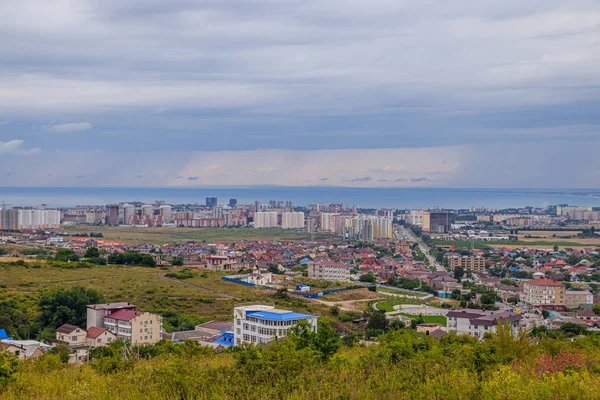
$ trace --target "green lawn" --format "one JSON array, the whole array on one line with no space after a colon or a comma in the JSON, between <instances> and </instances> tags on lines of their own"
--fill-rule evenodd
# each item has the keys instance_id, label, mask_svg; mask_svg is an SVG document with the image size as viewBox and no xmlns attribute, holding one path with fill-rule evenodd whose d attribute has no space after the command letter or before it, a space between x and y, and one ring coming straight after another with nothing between
<instances>
[{"instance_id":1,"label":"green lawn","mask_svg":"<svg viewBox=\"0 0 600 400\"><path fill-rule=\"evenodd\" d=\"M425 323L438 323L445 327L446 325L447 318L444 316L432 316L422 315L423 319ZM409 318L414 319L418 318L418 315L415 315L403 313L398 313L398 315L402 315Z\"/></svg>"},{"instance_id":2,"label":"green lawn","mask_svg":"<svg viewBox=\"0 0 600 400\"><path fill-rule=\"evenodd\" d=\"M420 298L425 296L425 295L401 290L395 291L397 290L381 288L377 288L377 292L394 294L396 295L409 297L413 297Z\"/></svg>"}]
</instances>

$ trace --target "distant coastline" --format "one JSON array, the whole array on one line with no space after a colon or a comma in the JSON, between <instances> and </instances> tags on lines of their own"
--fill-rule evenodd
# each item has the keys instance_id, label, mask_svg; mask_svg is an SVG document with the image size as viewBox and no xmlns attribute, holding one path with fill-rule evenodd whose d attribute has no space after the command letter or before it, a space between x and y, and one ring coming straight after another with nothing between
<instances>
[{"instance_id":1,"label":"distant coastline","mask_svg":"<svg viewBox=\"0 0 600 400\"><path fill-rule=\"evenodd\" d=\"M0 200L15 206L36 206L43 203L53 207L71 207L77 205L103 205L109 203L140 200L146 202L157 200L164 200L170 204L204 203L205 196L217 196L220 202L225 203L231 198L237 198L239 203L252 203L256 200L264 202L271 200L290 200L299 206L318 203L339 203L357 205L361 207L376 208L380 207L404 209L421 208L460 208L481 207L492 208L541 207L553 204L565 204L600 207L600 190L592 189L498 189L454 188L362 188L325 186L309 187L259 186L247 187L145 188L103 187L0 187Z\"/></svg>"}]
</instances>

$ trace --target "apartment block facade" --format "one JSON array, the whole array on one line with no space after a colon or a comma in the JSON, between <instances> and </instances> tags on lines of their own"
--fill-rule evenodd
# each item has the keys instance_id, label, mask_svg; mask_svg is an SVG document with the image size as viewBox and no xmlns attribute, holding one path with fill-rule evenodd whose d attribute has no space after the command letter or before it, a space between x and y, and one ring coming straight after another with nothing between
<instances>
[{"instance_id":1,"label":"apartment block facade","mask_svg":"<svg viewBox=\"0 0 600 400\"><path fill-rule=\"evenodd\" d=\"M317 331L317 316L313 315L297 313L292 311L277 309L273 306L261 305L253 305L249 306L240 306L234 308L234 345L240 345L243 343L251 343L256 344L267 343L277 338L286 337L289 329L296 325L300 320L306 320L313 331Z\"/></svg>"},{"instance_id":2,"label":"apartment block facade","mask_svg":"<svg viewBox=\"0 0 600 400\"><path fill-rule=\"evenodd\" d=\"M329 261L324 261L322 262L313 263L308 266L308 278L327 280L332 281L350 281L350 271L351 267L345 264Z\"/></svg>"},{"instance_id":3,"label":"apartment block facade","mask_svg":"<svg viewBox=\"0 0 600 400\"><path fill-rule=\"evenodd\" d=\"M527 304L534 306L561 306L566 307L566 290L563 284L547 278L540 278L527 281L524 284L523 301Z\"/></svg>"}]
</instances>

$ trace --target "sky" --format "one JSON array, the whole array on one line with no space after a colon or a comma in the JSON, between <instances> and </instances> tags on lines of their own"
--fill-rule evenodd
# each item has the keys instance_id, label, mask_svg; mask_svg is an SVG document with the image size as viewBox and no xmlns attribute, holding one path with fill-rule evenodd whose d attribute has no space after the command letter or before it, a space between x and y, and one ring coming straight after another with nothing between
<instances>
[{"instance_id":1,"label":"sky","mask_svg":"<svg viewBox=\"0 0 600 400\"><path fill-rule=\"evenodd\" d=\"M566 2L562 0L521 1L455 0L448 2L424 0L204 0L2 0L0 18L0 186L117 186L140 187L258 185L383 187L592 188L600 186L600 27L600 1Z\"/></svg>"}]
</instances>

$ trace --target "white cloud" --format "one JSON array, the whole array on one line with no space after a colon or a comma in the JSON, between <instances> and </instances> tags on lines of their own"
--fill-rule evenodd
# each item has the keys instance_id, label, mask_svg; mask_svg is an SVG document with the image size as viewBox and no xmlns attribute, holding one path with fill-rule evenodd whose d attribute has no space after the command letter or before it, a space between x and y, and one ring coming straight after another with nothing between
<instances>
[{"instance_id":1,"label":"white cloud","mask_svg":"<svg viewBox=\"0 0 600 400\"><path fill-rule=\"evenodd\" d=\"M42 127L44 130L63 133L77 132L86 131L92 128L92 124L88 122L71 122L73 123L53 124L45 125Z\"/></svg>"},{"instance_id":2,"label":"white cloud","mask_svg":"<svg viewBox=\"0 0 600 400\"><path fill-rule=\"evenodd\" d=\"M22 146L23 142L24 144L24 140L18 139L14 139L9 141L5 142L0 141L0 153L28 154L33 154L40 153L42 149L36 148L23 149Z\"/></svg>"}]
</instances>

